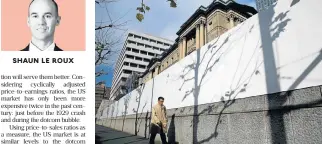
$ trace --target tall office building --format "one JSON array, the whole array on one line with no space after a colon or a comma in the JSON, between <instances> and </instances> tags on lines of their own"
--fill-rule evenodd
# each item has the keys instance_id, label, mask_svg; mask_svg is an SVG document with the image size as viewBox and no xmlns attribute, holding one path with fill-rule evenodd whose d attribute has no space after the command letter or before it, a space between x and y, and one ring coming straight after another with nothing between
<instances>
[{"instance_id":1,"label":"tall office building","mask_svg":"<svg viewBox=\"0 0 322 144\"><path fill-rule=\"evenodd\" d=\"M256 0L256 6L258 11L261 11L267 8L277 1L278 0Z\"/></svg>"},{"instance_id":2,"label":"tall office building","mask_svg":"<svg viewBox=\"0 0 322 144\"><path fill-rule=\"evenodd\" d=\"M111 93L111 99L116 100L120 99L123 96L128 92L125 84L128 78L134 74L139 75L145 71L151 59L158 56L168 49L174 42L173 41L154 36L150 35L131 31L129 32L115 66L113 77Z\"/></svg>"}]
</instances>

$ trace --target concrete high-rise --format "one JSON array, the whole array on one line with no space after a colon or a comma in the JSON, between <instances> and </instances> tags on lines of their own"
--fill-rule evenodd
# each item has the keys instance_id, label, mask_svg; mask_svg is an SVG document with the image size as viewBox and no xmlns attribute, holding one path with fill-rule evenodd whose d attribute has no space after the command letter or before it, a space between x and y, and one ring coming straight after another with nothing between
<instances>
[{"instance_id":1,"label":"concrete high-rise","mask_svg":"<svg viewBox=\"0 0 322 144\"><path fill-rule=\"evenodd\" d=\"M278 0L256 0L256 6L258 11L261 11L267 8L273 4L273 3L277 1Z\"/></svg>"},{"instance_id":2,"label":"concrete high-rise","mask_svg":"<svg viewBox=\"0 0 322 144\"><path fill-rule=\"evenodd\" d=\"M129 77L133 74L140 74L146 71L147 66L152 58L160 55L169 48L173 45L173 41L158 37L147 34L130 31L125 41L122 49L115 66L113 77L111 93L111 99L117 100L127 93L125 83Z\"/></svg>"}]
</instances>

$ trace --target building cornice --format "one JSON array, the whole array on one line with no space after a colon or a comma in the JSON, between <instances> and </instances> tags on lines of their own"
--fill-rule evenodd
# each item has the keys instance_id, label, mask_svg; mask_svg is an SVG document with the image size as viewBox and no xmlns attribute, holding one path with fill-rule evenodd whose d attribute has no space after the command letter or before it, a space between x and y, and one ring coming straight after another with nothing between
<instances>
[{"instance_id":1,"label":"building cornice","mask_svg":"<svg viewBox=\"0 0 322 144\"><path fill-rule=\"evenodd\" d=\"M154 63L149 69L149 71L152 71L155 67L160 66L161 63L158 61Z\"/></svg>"},{"instance_id":2,"label":"building cornice","mask_svg":"<svg viewBox=\"0 0 322 144\"><path fill-rule=\"evenodd\" d=\"M179 36L184 35L191 25L191 23L193 23L192 26L196 20L197 19L199 19L199 17L205 17L212 13L213 13L213 11L218 9L223 11L226 12L230 10L241 12L239 14L247 18L257 13L257 11L252 7L245 5L239 4L235 2L232 0L225 1L221 0L215 0L217 1L213 1L207 8L203 6L199 7L195 12L195 13L191 15L187 21L181 26L179 30L176 34Z\"/></svg>"},{"instance_id":3,"label":"building cornice","mask_svg":"<svg viewBox=\"0 0 322 144\"><path fill-rule=\"evenodd\" d=\"M147 67L152 66L142 74L141 77L143 77L151 70L155 67L155 63L159 63L161 62L170 55L174 51L178 48L179 44L187 34L197 26L201 24L207 24L207 17L212 16L216 11L220 12L224 14L229 14L231 18L235 18L238 20L244 21L246 17L246 19L257 13L257 11L252 7L245 5L239 4L235 2L232 0L225 0L227 1L219 0L215 0L207 7L201 6L189 17L187 21L183 23L177 33L175 33L179 36L176 38L175 42L167 51L163 52L160 58L156 58L153 62L152 59Z\"/></svg>"}]
</instances>

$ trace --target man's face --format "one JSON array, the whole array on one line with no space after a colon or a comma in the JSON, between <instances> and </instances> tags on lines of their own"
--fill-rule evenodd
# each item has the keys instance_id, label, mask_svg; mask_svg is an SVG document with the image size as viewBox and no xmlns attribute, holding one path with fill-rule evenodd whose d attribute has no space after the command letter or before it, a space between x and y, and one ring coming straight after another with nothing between
<instances>
[{"instance_id":1,"label":"man's face","mask_svg":"<svg viewBox=\"0 0 322 144\"><path fill-rule=\"evenodd\" d=\"M35 0L30 6L29 8L28 25L30 27L33 38L35 38L39 40L44 40L55 37L54 36L55 28L55 26L59 24L60 20L60 17L59 17L54 4L51 0Z\"/></svg>"},{"instance_id":2,"label":"man's face","mask_svg":"<svg viewBox=\"0 0 322 144\"><path fill-rule=\"evenodd\" d=\"M158 103L161 105L163 105L164 101L165 100L161 99L157 101L159 102Z\"/></svg>"}]
</instances>

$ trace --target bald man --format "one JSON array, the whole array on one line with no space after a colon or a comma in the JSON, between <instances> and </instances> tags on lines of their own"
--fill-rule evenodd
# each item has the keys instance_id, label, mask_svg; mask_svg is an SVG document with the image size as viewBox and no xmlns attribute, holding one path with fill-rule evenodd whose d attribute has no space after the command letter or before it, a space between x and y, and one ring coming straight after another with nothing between
<instances>
[{"instance_id":1,"label":"bald man","mask_svg":"<svg viewBox=\"0 0 322 144\"><path fill-rule=\"evenodd\" d=\"M29 44L26 48L25 48L20 51L64 51L58 47L54 42L54 35L56 26L58 26L60 22L61 18L59 15L58 11L58 7L57 3L53 0L34 0L30 3L29 7L28 18L27 24L28 22L28 27L30 28L32 36L31 40Z\"/></svg>"}]
</instances>

